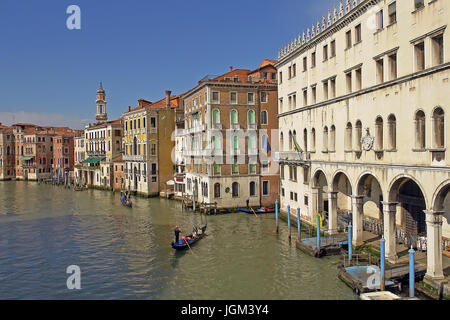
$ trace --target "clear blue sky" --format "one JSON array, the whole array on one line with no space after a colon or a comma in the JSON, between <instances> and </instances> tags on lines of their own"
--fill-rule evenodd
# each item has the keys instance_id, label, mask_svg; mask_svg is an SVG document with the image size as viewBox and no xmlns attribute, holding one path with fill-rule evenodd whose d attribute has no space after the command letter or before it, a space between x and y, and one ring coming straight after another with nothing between
<instances>
[{"instance_id":1,"label":"clear blue sky","mask_svg":"<svg viewBox=\"0 0 450 320\"><path fill-rule=\"evenodd\" d=\"M237 68L256 68L263 58L276 58L278 49L314 23L335 4L337 0L188 0L157 1L149 0L108 1L104 0L0 0L0 122L8 124L15 122L31 122L43 125L68 125L75 128L82 128L82 122L91 121L95 118L95 94L101 80L107 93L109 119L119 118L129 105L135 106L138 99L142 98L153 101L163 98L165 90L170 89L174 94L183 92L195 86L196 82L207 74L221 74L227 71L229 66ZM81 30L70 30L66 29L67 6L77 4L81 9Z\"/></svg>"}]
</instances>

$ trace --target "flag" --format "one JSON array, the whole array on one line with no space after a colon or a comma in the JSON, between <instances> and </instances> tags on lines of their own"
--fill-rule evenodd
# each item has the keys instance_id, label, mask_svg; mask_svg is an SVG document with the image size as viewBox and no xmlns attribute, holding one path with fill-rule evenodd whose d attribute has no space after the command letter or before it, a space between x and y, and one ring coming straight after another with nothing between
<instances>
[{"instance_id":1,"label":"flag","mask_svg":"<svg viewBox=\"0 0 450 320\"><path fill-rule=\"evenodd\" d=\"M298 143L297 144L296 138L295 136L291 136L293 137L294 146L296 151L299 152L303 152L303 151Z\"/></svg>"}]
</instances>

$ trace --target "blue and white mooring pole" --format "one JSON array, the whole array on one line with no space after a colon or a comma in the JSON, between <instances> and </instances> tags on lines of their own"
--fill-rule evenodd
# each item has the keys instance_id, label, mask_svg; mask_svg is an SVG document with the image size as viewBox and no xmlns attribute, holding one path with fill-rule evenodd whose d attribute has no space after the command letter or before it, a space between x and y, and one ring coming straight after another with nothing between
<instances>
[{"instance_id":1,"label":"blue and white mooring pole","mask_svg":"<svg viewBox=\"0 0 450 320\"><path fill-rule=\"evenodd\" d=\"M415 295L415 251L411 246L411 248L409 251L409 268L410 266L409 275L409 282L410 292L410 296L412 299Z\"/></svg>"},{"instance_id":2,"label":"blue and white mooring pole","mask_svg":"<svg viewBox=\"0 0 450 320\"><path fill-rule=\"evenodd\" d=\"M383 292L385 289L385 240L383 236L380 241L380 270L381 268L380 273L381 273L380 278L380 288Z\"/></svg>"},{"instance_id":3,"label":"blue and white mooring pole","mask_svg":"<svg viewBox=\"0 0 450 320\"><path fill-rule=\"evenodd\" d=\"M291 237L291 231L290 216L290 205L288 205L287 208L287 214L288 222L289 236L289 240Z\"/></svg>"},{"instance_id":4,"label":"blue and white mooring pole","mask_svg":"<svg viewBox=\"0 0 450 320\"><path fill-rule=\"evenodd\" d=\"M348 226L348 254L349 262L351 262L352 258L352 227L351 222Z\"/></svg>"},{"instance_id":5,"label":"blue and white mooring pole","mask_svg":"<svg viewBox=\"0 0 450 320\"><path fill-rule=\"evenodd\" d=\"M301 239L301 229L300 214L300 208L297 208L297 219L298 233L298 237L300 241Z\"/></svg>"},{"instance_id":6,"label":"blue and white mooring pole","mask_svg":"<svg viewBox=\"0 0 450 320\"><path fill-rule=\"evenodd\" d=\"M278 234L278 228L279 230L278 225L279 227L278 220L278 200L276 200L275 205L276 222L276 231Z\"/></svg>"},{"instance_id":7,"label":"blue and white mooring pole","mask_svg":"<svg viewBox=\"0 0 450 320\"><path fill-rule=\"evenodd\" d=\"M320 250L320 215L317 215L317 250Z\"/></svg>"}]
</instances>

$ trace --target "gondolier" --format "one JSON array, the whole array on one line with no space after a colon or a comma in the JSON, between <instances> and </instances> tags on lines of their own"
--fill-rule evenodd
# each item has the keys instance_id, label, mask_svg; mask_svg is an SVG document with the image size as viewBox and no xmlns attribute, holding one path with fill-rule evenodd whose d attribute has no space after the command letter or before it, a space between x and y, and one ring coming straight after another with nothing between
<instances>
[{"instance_id":1,"label":"gondolier","mask_svg":"<svg viewBox=\"0 0 450 320\"><path fill-rule=\"evenodd\" d=\"M179 241L179 235L181 231L180 230L178 226L176 226L174 231L175 235L175 243L178 243Z\"/></svg>"}]
</instances>

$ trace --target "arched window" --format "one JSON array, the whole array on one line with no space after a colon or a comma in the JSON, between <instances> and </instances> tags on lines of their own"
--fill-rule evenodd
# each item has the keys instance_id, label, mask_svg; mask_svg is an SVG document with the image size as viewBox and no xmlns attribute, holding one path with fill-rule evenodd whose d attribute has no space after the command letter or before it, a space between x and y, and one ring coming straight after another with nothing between
<instances>
[{"instance_id":1,"label":"arched window","mask_svg":"<svg viewBox=\"0 0 450 320\"><path fill-rule=\"evenodd\" d=\"M336 130L334 125L332 125L330 129L330 151L333 152L335 151L336 135Z\"/></svg>"},{"instance_id":2,"label":"arched window","mask_svg":"<svg viewBox=\"0 0 450 320\"><path fill-rule=\"evenodd\" d=\"M375 150L383 150L383 120L381 117L377 117L375 125Z\"/></svg>"},{"instance_id":3,"label":"arched window","mask_svg":"<svg viewBox=\"0 0 450 320\"><path fill-rule=\"evenodd\" d=\"M213 112L213 123L214 125L219 124L220 124L220 111L218 109L214 109Z\"/></svg>"},{"instance_id":4,"label":"arched window","mask_svg":"<svg viewBox=\"0 0 450 320\"><path fill-rule=\"evenodd\" d=\"M391 114L390 116L389 114L387 125L388 123L388 146L389 150L395 150L396 148L396 119L395 115Z\"/></svg>"},{"instance_id":5,"label":"arched window","mask_svg":"<svg viewBox=\"0 0 450 320\"><path fill-rule=\"evenodd\" d=\"M303 132L303 137L304 151L307 152L308 150L308 146L307 133L307 129L305 128Z\"/></svg>"},{"instance_id":6,"label":"arched window","mask_svg":"<svg viewBox=\"0 0 450 320\"><path fill-rule=\"evenodd\" d=\"M7 154L9 157L10 153L10 146L7 146Z\"/></svg>"},{"instance_id":7,"label":"arched window","mask_svg":"<svg viewBox=\"0 0 450 320\"><path fill-rule=\"evenodd\" d=\"M267 112L266 110L262 110L261 113L261 124L263 125L267 125L268 123L268 119Z\"/></svg>"},{"instance_id":8,"label":"arched window","mask_svg":"<svg viewBox=\"0 0 450 320\"><path fill-rule=\"evenodd\" d=\"M238 124L238 111L236 110L231 110L230 114L231 124L233 125Z\"/></svg>"},{"instance_id":9,"label":"arched window","mask_svg":"<svg viewBox=\"0 0 450 320\"><path fill-rule=\"evenodd\" d=\"M425 116L424 111L420 110L416 112L415 121L415 145L416 149L425 149L426 144L425 141Z\"/></svg>"},{"instance_id":10,"label":"arched window","mask_svg":"<svg viewBox=\"0 0 450 320\"><path fill-rule=\"evenodd\" d=\"M232 185L232 197L234 198L239 197L239 183L235 182Z\"/></svg>"},{"instance_id":11,"label":"arched window","mask_svg":"<svg viewBox=\"0 0 450 320\"><path fill-rule=\"evenodd\" d=\"M311 146L310 148L313 153L316 149L316 133L315 128L312 128L311 133Z\"/></svg>"},{"instance_id":12,"label":"arched window","mask_svg":"<svg viewBox=\"0 0 450 320\"><path fill-rule=\"evenodd\" d=\"M255 196L256 194L256 183L253 181L251 181L249 185L249 188L250 196Z\"/></svg>"},{"instance_id":13,"label":"arched window","mask_svg":"<svg viewBox=\"0 0 450 320\"><path fill-rule=\"evenodd\" d=\"M214 198L220 198L221 196L221 187L220 183L215 183L214 186Z\"/></svg>"},{"instance_id":14,"label":"arched window","mask_svg":"<svg viewBox=\"0 0 450 320\"><path fill-rule=\"evenodd\" d=\"M349 122L346 127L345 144L345 150L347 151L351 151L352 149L352 124Z\"/></svg>"},{"instance_id":15,"label":"arched window","mask_svg":"<svg viewBox=\"0 0 450 320\"><path fill-rule=\"evenodd\" d=\"M445 139L444 137L445 133L444 122L444 112L442 108L439 107L434 110L433 115L432 121L433 125L433 140L434 142L433 147L436 148L444 148Z\"/></svg>"},{"instance_id":16,"label":"arched window","mask_svg":"<svg viewBox=\"0 0 450 320\"><path fill-rule=\"evenodd\" d=\"M362 150L362 124L360 120L358 120L355 125L355 150L360 151Z\"/></svg>"},{"instance_id":17,"label":"arched window","mask_svg":"<svg viewBox=\"0 0 450 320\"><path fill-rule=\"evenodd\" d=\"M253 110L249 110L248 113L248 124L250 125L254 125L255 123L255 111Z\"/></svg>"},{"instance_id":18,"label":"arched window","mask_svg":"<svg viewBox=\"0 0 450 320\"><path fill-rule=\"evenodd\" d=\"M326 126L324 127L323 136L323 151L327 152L328 150L328 127Z\"/></svg>"},{"instance_id":19,"label":"arched window","mask_svg":"<svg viewBox=\"0 0 450 320\"><path fill-rule=\"evenodd\" d=\"M284 151L284 139L283 132L281 132L280 135L280 151Z\"/></svg>"}]
</instances>

